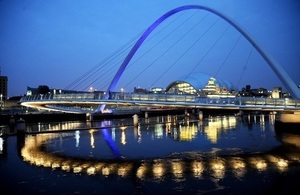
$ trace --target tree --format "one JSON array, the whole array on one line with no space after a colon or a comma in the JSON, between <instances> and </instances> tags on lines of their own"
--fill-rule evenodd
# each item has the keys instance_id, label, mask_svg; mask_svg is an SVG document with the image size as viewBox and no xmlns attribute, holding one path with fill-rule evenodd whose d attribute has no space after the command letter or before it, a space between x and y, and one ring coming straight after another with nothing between
<instances>
[{"instance_id":1,"label":"tree","mask_svg":"<svg viewBox=\"0 0 300 195\"><path fill-rule=\"evenodd\" d=\"M50 91L49 87L46 85L39 85L38 88L38 93L41 94L48 94Z\"/></svg>"}]
</instances>

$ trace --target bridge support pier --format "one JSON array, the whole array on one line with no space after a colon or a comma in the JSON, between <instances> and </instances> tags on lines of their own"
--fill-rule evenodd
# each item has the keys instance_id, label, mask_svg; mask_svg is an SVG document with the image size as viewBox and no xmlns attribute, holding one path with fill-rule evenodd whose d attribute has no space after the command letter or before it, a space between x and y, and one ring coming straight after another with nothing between
<instances>
[{"instance_id":1,"label":"bridge support pier","mask_svg":"<svg viewBox=\"0 0 300 195\"><path fill-rule=\"evenodd\" d=\"M16 125L17 135L23 137L25 135L26 127L26 123L24 119L20 118L21 119L17 120Z\"/></svg>"},{"instance_id":2,"label":"bridge support pier","mask_svg":"<svg viewBox=\"0 0 300 195\"><path fill-rule=\"evenodd\" d=\"M87 113L86 116L86 121L93 121L93 115L89 113Z\"/></svg>"},{"instance_id":3,"label":"bridge support pier","mask_svg":"<svg viewBox=\"0 0 300 195\"><path fill-rule=\"evenodd\" d=\"M265 117L263 113L260 115L260 122L264 122L265 120L264 121Z\"/></svg>"},{"instance_id":4,"label":"bridge support pier","mask_svg":"<svg viewBox=\"0 0 300 195\"><path fill-rule=\"evenodd\" d=\"M243 110L239 110L238 116L243 116L244 115Z\"/></svg>"},{"instance_id":5,"label":"bridge support pier","mask_svg":"<svg viewBox=\"0 0 300 195\"><path fill-rule=\"evenodd\" d=\"M198 113L198 118L201 122L203 119L203 112L199 110Z\"/></svg>"},{"instance_id":6,"label":"bridge support pier","mask_svg":"<svg viewBox=\"0 0 300 195\"><path fill-rule=\"evenodd\" d=\"M184 115L187 117L191 116L190 115L188 111L187 110L186 108L185 111Z\"/></svg>"},{"instance_id":7,"label":"bridge support pier","mask_svg":"<svg viewBox=\"0 0 300 195\"><path fill-rule=\"evenodd\" d=\"M138 126L138 116L139 115L135 114L131 117L133 117L133 126L136 127Z\"/></svg>"}]
</instances>

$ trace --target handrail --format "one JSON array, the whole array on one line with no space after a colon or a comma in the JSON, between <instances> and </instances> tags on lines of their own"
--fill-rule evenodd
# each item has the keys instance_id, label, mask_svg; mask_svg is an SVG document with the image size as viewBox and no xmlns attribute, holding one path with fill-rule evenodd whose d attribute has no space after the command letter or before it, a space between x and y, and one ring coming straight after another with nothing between
<instances>
[{"instance_id":1,"label":"handrail","mask_svg":"<svg viewBox=\"0 0 300 195\"><path fill-rule=\"evenodd\" d=\"M49 94L43 95L23 96L19 102L39 102L70 101L74 102L79 101L83 101L88 102L90 101L95 102L99 101L104 102L111 102L109 101L118 102L146 102L175 103L186 103L198 105L201 104L233 105L240 106L261 106L283 107L300 108L300 100L298 100L287 98L270 98L260 97L262 98L254 97L243 97L239 96L233 97L200 97L193 95L164 94L145 94L127 93L123 93L115 93L107 101L104 97L104 95L91 93L67 94Z\"/></svg>"}]
</instances>

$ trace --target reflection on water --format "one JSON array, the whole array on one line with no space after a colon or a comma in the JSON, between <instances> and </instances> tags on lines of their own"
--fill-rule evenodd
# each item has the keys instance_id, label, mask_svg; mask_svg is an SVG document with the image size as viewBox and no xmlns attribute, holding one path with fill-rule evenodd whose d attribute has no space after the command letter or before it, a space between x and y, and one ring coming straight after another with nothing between
<instances>
[{"instance_id":1,"label":"reflection on water","mask_svg":"<svg viewBox=\"0 0 300 195\"><path fill-rule=\"evenodd\" d=\"M232 129L236 127L236 117L232 116L225 116L223 117L210 117L208 121L208 125L206 127L205 125L204 131L212 143L216 143L218 138L218 136L221 132L222 131L226 131L230 129Z\"/></svg>"},{"instance_id":2,"label":"reflection on water","mask_svg":"<svg viewBox=\"0 0 300 195\"><path fill-rule=\"evenodd\" d=\"M292 189L297 189L297 183L300 172L300 136L286 133L278 133L274 128L274 115L247 115L243 117L229 116L211 116L200 121L178 116L153 117L146 119L140 118L139 127L133 127L131 119L108 120L89 122L82 121L53 123L26 124L28 134L21 136L0 136L0 184L1 182L0 194L9 193L1 191L9 189L12 194L19 194L27 192L34 194L42 193L49 194L120 194L150 194L161 193L171 194L178 193L199 194L206 193L232 194L242 192L246 194L266 194L291 192Z\"/></svg>"},{"instance_id":3,"label":"reflection on water","mask_svg":"<svg viewBox=\"0 0 300 195\"><path fill-rule=\"evenodd\" d=\"M40 166L75 173L85 173L89 175L101 175L105 176L116 175L123 177L134 176L142 180L152 179L163 180L165 176L171 174L177 180L184 180L187 175L191 175L196 179L202 178L208 175L213 180L219 180L224 178L229 171L237 178L242 178L250 170L261 172L275 168L282 173L287 170L290 164L299 164L300 160L299 152L276 153L275 149L282 144L274 139L275 132L272 127L273 120L265 120L265 116L240 118L233 116L211 117L203 121L187 121L178 124L174 117L168 116L165 118L155 119L161 123L148 122L136 127L123 125L130 123L126 121L104 121L91 124L86 124L78 122L73 123L44 125L39 124L35 127L30 127L29 131L39 132L52 130L54 133L40 133L26 136L21 151L21 155L24 161L36 166ZM299 137L291 136L281 136L280 141L288 144L292 143L299 147ZM61 132L54 131L69 130ZM252 120L251 129L249 126Z\"/></svg>"},{"instance_id":4,"label":"reflection on water","mask_svg":"<svg viewBox=\"0 0 300 195\"><path fill-rule=\"evenodd\" d=\"M130 176L134 175L140 179L146 179L153 178L157 180L163 179L165 175L171 173L176 179L183 179L186 174L190 173L196 178L201 178L205 171L215 179L220 179L224 178L226 172L231 171L238 178L242 178L248 169L254 169L258 171L266 171L267 169L276 167L280 171L285 171L290 163L300 163L300 157L299 153L287 153L283 155L279 155L275 153L251 154L252 155L243 154L239 156L233 155L217 156L210 158L202 156L196 152L192 152L180 158L170 158L172 157L157 158L145 160L113 160L115 159L107 160L95 159L79 158L67 156L65 157L44 150L43 147L49 141L63 137L68 137L72 133L54 134L41 134L34 136L26 136L25 144L21 151L23 159L33 165L38 166L49 167L53 169L60 169L64 171L78 173L85 173L89 175L100 174L105 176L114 175L118 175L122 177Z\"/></svg>"},{"instance_id":5,"label":"reflection on water","mask_svg":"<svg viewBox=\"0 0 300 195\"><path fill-rule=\"evenodd\" d=\"M92 124L80 121L65 121L67 122L46 123L42 123L40 122L36 124L35 123L31 124L27 124L26 131L30 133L31 132L35 133L40 132L51 131L72 130L70 129L74 130L78 129L79 130L90 128L91 127L90 125Z\"/></svg>"}]
</instances>

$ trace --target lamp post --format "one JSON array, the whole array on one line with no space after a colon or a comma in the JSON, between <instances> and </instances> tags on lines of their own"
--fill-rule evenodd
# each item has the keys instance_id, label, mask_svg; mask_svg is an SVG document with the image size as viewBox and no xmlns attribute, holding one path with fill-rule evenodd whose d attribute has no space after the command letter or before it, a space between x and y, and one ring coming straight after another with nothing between
<instances>
[{"instance_id":1,"label":"lamp post","mask_svg":"<svg viewBox=\"0 0 300 195\"><path fill-rule=\"evenodd\" d=\"M0 110L2 110L3 106L3 94L0 94Z\"/></svg>"},{"instance_id":2,"label":"lamp post","mask_svg":"<svg viewBox=\"0 0 300 195\"><path fill-rule=\"evenodd\" d=\"M121 94L120 99L122 99L123 101L124 97L124 88L121 88L120 90Z\"/></svg>"}]
</instances>

